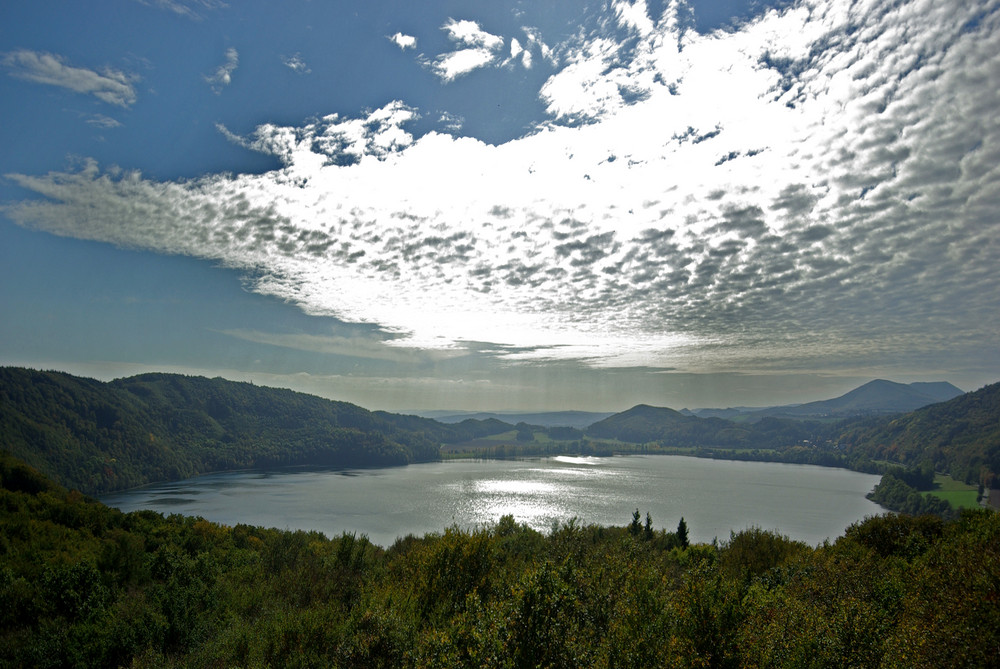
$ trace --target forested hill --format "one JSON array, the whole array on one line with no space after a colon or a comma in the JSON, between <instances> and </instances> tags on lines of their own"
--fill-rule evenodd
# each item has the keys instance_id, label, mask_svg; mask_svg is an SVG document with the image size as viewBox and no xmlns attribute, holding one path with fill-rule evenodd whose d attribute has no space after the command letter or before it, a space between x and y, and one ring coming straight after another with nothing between
<instances>
[{"instance_id":1,"label":"forested hill","mask_svg":"<svg viewBox=\"0 0 1000 669\"><path fill-rule=\"evenodd\" d=\"M607 438L636 443L658 441L672 443L702 444L707 440L713 440L716 432L733 426L730 422L717 418L709 418L705 419L684 415L672 409L645 405L638 405L628 410L614 415L591 425L587 430L588 437Z\"/></svg>"},{"instance_id":2,"label":"forested hill","mask_svg":"<svg viewBox=\"0 0 1000 669\"><path fill-rule=\"evenodd\" d=\"M827 427L816 422L768 417L754 423L737 423L717 417L702 418L683 414L668 408L640 405L593 424L586 431L587 436L602 439L613 439L633 443L656 443L661 446L724 449L784 449L817 442L826 436ZM839 460L827 462L808 458L805 460L819 464L847 464Z\"/></svg>"},{"instance_id":3,"label":"forested hill","mask_svg":"<svg viewBox=\"0 0 1000 669\"><path fill-rule=\"evenodd\" d=\"M949 472L953 478L971 483L982 483L988 487L996 484L995 478L1000 472L1000 383L995 383L948 401L934 404L894 418L854 422L844 427L838 437L839 444L850 451L869 458L914 466L928 459L938 471Z\"/></svg>"},{"instance_id":4,"label":"forested hill","mask_svg":"<svg viewBox=\"0 0 1000 669\"><path fill-rule=\"evenodd\" d=\"M19 368L0 368L0 446L68 487L93 495L123 489L159 480L174 480L210 471L301 464L340 466L388 465L437 459L441 442L460 441L511 428L473 420L449 426L429 419L368 411L357 406L282 389L268 388L246 383L169 374L147 374L106 383L58 372L43 372Z\"/></svg>"}]
</instances>

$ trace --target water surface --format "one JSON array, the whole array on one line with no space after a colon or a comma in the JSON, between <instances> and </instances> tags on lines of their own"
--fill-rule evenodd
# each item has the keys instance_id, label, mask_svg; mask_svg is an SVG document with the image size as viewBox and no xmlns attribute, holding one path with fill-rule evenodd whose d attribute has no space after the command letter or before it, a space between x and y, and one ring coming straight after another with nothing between
<instances>
[{"instance_id":1,"label":"water surface","mask_svg":"<svg viewBox=\"0 0 1000 669\"><path fill-rule=\"evenodd\" d=\"M583 523L621 526L630 522L634 509L651 513L654 527L673 530L683 515L693 542L728 539L730 531L755 526L775 530L813 545L840 535L849 524L883 510L864 497L878 481L877 476L844 470L806 465L715 460L690 457L653 455L604 458L562 456L527 460L460 460L386 468L340 470L303 468L211 474L176 482L156 484L103 497L101 501L126 511L144 509L198 516L228 525L241 523L286 529L318 530L332 537L346 531L366 535L375 543L388 547L400 536L440 532L453 525L468 529L497 521L504 514L543 532L577 517Z\"/></svg>"}]
</instances>

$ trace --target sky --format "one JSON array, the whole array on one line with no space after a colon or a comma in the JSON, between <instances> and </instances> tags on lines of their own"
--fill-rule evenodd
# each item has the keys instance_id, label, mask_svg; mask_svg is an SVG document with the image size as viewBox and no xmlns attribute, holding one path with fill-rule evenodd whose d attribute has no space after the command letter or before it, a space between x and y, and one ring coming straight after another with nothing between
<instances>
[{"instance_id":1,"label":"sky","mask_svg":"<svg viewBox=\"0 0 1000 669\"><path fill-rule=\"evenodd\" d=\"M1000 1L894 0L429 2L152 0L10 1L0 7L0 362L107 379L151 371L217 376L294 389L383 410L622 410L639 403L678 408L773 405L830 398L877 377L903 382L943 380L972 391L1000 377Z\"/></svg>"}]
</instances>

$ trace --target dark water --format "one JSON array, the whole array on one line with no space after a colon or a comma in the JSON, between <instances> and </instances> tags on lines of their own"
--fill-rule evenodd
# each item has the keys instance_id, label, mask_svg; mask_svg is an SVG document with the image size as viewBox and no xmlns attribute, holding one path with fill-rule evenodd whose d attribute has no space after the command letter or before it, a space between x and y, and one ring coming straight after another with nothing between
<instances>
[{"instance_id":1,"label":"dark water","mask_svg":"<svg viewBox=\"0 0 1000 669\"><path fill-rule=\"evenodd\" d=\"M714 460L677 456L630 456L607 458L558 457L516 461L453 461L388 468L351 470L293 469L225 473L154 485L104 497L101 501L126 511L144 509L198 516L229 525L241 523L288 529L318 530L334 537L345 531L367 535L373 542L387 547L399 536L440 532L452 524L467 529L494 522L505 514L544 532L575 517L583 523L621 526L630 522L634 509L651 513L654 527L673 530L683 515L693 541L727 540L731 531L759 525L813 545L840 536L848 525L882 509L865 498L879 477L845 470L802 465Z\"/></svg>"}]
</instances>

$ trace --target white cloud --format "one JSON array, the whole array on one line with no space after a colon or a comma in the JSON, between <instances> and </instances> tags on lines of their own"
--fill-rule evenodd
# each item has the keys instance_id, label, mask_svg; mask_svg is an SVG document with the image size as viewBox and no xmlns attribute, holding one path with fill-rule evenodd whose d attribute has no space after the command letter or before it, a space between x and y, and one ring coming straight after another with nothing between
<instances>
[{"instance_id":1,"label":"white cloud","mask_svg":"<svg viewBox=\"0 0 1000 669\"><path fill-rule=\"evenodd\" d=\"M453 133L459 132L462 128L465 122L464 118L444 111L439 118L439 124L446 130Z\"/></svg>"},{"instance_id":2,"label":"white cloud","mask_svg":"<svg viewBox=\"0 0 1000 669\"><path fill-rule=\"evenodd\" d=\"M416 47L417 41L416 37L399 32L395 33L387 38L398 46L402 50L413 49Z\"/></svg>"},{"instance_id":3,"label":"white cloud","mask_svg":"<svg viewBox=\"0 0 1000 669\"><path fill-rule=\"evenodd\" d=\"M495 53L487 49L466 49L448 53L439 57L430 64L431 70L445 82L450 82L463 75L496 62L497 58Z\"/></svg>"},{"instance_id":4,"label":"white cloud","mask_svg":"<svg viewBox=\"0 0 1000 669\"><path fill-rule=\"evenodd\" d=\"M540 33L537 29L530 27L523 27L522 30L526 36L525 51L530 54L532 49L537 49L543 58L553 64L556 64L558 60L554 50L542 40Z\"/></svg>"},{"instance_id":5,"label":"white cloud","mask_svg":"<svg viewBox=\"0 0 1000 669\"><path fill-rule=\"evenodd\" d=\"M486 32L476 22L467 20L458 21L451 19L441 27L448 33L450 40L460 47L453 51L441 54L434 58L421 57L422 64L447 83L473 71L486 67L509 67L518 63L526 69L531 69L535 61L535 52L544 59L554 65L558 60L553 49L544 43L536 29L528 27L521 28L525 35L524 44L516 38L511 38L509 46L509 57L503 58L502 53L505 42L503 37Z\"/></svg>"},{"instance_id":6,"label":"white cloud","mask_svg":"<svg viewBox=\"0 0 1000 669\"><path fill-rule=\"evenodd\" d=\"M436 351L428 352L384 345L384 338L355 336L349 337L330 335L292 334L281 334L242 329L220 331L220 333L245 341L301 351L376 360L383 360L404 364L424 364L432 360L453 357L459 352L451 351Z\"/></svg>"},{"instance_id":7,"label":"white cloud","mask_svg":"<svg viewBox=\"0 0 1000 669\"><path fill-rule=\"evenodd\" d=\"M301 54L297 53L291 56L282 56L281 60L284 65L298 74L309 74L311 70L302 58Z\"/></svg>"},{"instance_id":8,"label":"white cloud","mask_svg":"<svg viewBox=\"0 0 1000 669\"><path fill-rule=\"evenodd\" d=\"M619 11L608 31L560 48L565 65L541 90L553 119L528 136L496 146L433 132L415 139L406 128L417 112L399 101L355 120L332 115L300 127L262 126L242 143L282 158L283 168L267 174L213 175L187 182L157 182L135 174L110 175L91 165L78 173L10 177L47 199L6 208L19 223L66 235L217 260L253 274L253 289L297 303L307 312L380 325L400 345L449 350L471 342L493 342L497 354L516 360L574 358L605 366L662 365L694 370L733 368L771 373L778 365L806 370L820 358L828 368L898 355L973 356L1000 331L995 282L1000 255L996 218L1000 200L1000 4L872 2L860 15L845 1L808 3L768 14L732 33L703 36L681 30L671 14L648 26L632 13ZM466 44L477 33L456 25L453 31ZM476 60L445 70L455 76Z\"/></svg>"},{"instance_id":9,"label":"white cloud","mask_svg":"<svg viewBox=\"0 0 1000 669\"><path fill-rule=\"evenodd\" d=\"M136 93L133 86L134 76L107 67L100 72L67 64L64 58L59 55L22 49L5 54L1 62L11 76L34 82L62 87L78 93L93 95L104 102L123 107L128 107L136 101Z\"/></svg>"},{"instance_id":10,"label":"white cloud","mask_svg":"<svg viewBox=\"0 0 1000 669\"><path fill-rule=\"evenodd\" d=\"M491 51L499 49L503 44L503 38L483 30L478 23L470 20L458 20L451 19L441 28L448 33L450 39L455 42L471 48L485 49Z\"/></svg>"},{"instance_id":11,"label":"white cloud","mask_svg":"<svg viewBox=\"0 0 1000 669\"><path fill-rule=\"evenodd\" d=\"M213 74L204 76L205 81L210 84L215 93L219 94L223 88L231 85L232 73L237 69L239 62L239 56L238 51L231 47L226 50L225 57L226 60L224 64L219 66Z\"/></svg>"},{"instance_id":12,"label":"white cloud","mask_svg":"<svg viewBox=\"0 0 1000 669\"><path fill-rule=\"evenodd\" d=\"M448 33L451 41L463 47L455 51L443 54L430 61L425 61L425 65L444 82L450 82L459 77L486 66L500 63L500 51L504 43L503 38L486 32L475 21L450 19L441 29Z\"/></svg>"}]
</instances>

